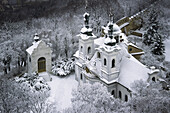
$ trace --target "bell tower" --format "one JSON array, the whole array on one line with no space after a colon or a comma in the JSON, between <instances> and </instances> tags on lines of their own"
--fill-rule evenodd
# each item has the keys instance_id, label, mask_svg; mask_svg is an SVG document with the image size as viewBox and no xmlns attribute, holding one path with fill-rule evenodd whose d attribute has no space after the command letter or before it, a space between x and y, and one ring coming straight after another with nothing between
<instances>
[{"instance_id":1,"label":"bell tower","mask_svg":"<svg viewBox=\"0 0 170 113\"><path fill-rule=\"evenodd\" d=\"M84 62L86 60L90 60L92 56L94 53L94 40L96 36L92 33L92 28L89 27L89 17L90 17L89 13L86 13L83 15L84 19L84 25L82 29L81 28L81 33L77 36L79 36L79 50L80 62Z\"/></svg>"},{"instance_id":2,"label":"bell tower","mask_svg":"<svg viewBox=\"0 0 170 113\"><path fill-rule=\"evenodd\" d=\"M120 28L116 24L111 21L110 21L106 27L104 31L105 33L104 45L103 45L102 49L103 53L102 58L102 62L101 77L105 79L107 82L111 82L113 80L117 79L118 75L119 75L120 59L119 53L120 53L121 48L119 46L119 36L121 32Z\"/></svg>"}]
</instances>

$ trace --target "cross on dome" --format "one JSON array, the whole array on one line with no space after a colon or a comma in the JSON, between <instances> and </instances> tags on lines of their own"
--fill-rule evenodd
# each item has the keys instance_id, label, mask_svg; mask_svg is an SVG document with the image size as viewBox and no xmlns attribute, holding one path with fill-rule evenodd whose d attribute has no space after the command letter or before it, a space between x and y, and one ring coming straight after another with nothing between
<instances>
[{"instance_id":1,"label":"cross on dome","mask_svg":"<svg viewBox=\"0 0 170 113\"><path fill-rule=\"evenodd\" d=\"M84 18L84 23L86 28L89 28L89 20L90 14L86 12L83 16Z\"/></svg>"},{"instance_id":2,"label":"cross on dome","mask_svg":"<svg viewBox=\"0 0 170 113\"><path fill-rule=\"evenodd\" d=\"M34 41L37 42L39 41L39 37L37 33L35 33L34 37Z\"/></svg>"}]
</instances>

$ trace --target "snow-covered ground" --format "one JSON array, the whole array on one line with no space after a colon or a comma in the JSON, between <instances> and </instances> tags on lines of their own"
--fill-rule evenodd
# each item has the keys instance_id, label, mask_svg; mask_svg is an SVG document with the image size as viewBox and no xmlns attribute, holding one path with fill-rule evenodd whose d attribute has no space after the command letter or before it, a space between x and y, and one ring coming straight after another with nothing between
<instances>
[{"instance_id":1,"label":"snow-covered ground","mask_svg":"<svg viewBox=\"0 0 170 113\"><path fill-rule=\"evenodd\" d=\"M56 102L57 106L57 109L60 110L70 107L71 107L71 100L72 96L71 93L73 88L76 89L78 85L78 83L75 79L75 75L74 74L70 74L72 75L65 77L61 77L63 78L56 76L52 76L52 81L47 83L50 85L51 89L51 95L49 99L51 100L49 101Z\"/></svg>"},{"instance_id":2,"label":"snow-covered ground","mask_svg":"<svg viewBox=\"0 0 170 113\"><path fill-rule=\"evenodd\" d=\"M166 61L170 61L170 36L169 39L165 40L165 59Z\"/></svg>"}]
</instances>

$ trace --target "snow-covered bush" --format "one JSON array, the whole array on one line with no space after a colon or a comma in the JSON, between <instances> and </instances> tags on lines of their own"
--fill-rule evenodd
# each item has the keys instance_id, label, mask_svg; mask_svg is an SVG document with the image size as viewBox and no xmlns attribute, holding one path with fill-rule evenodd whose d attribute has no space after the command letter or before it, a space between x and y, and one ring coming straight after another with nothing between
<instances>
[{"instance_id":1,"label":"snow-covered bush","mask_svg":"<svg viewBox=\"0 0 170 113\"><path fill-rule=\"evenodd\" d=\"M50 89L49 85L47 84L43 78L43 77L38 76L38 74L34 73L31 74L25 73L23 76L17 77L15 79L16 82L22 84L24 88L25 87L30 87L32 90L41 91L39 90L44 91L49 91Z\"/></svg>"},{"instance_id":2,"label":"snow-covered bush","mask_svg":"<svg viewBox=\"0 0 170 113\"><path fill-rule=\"evenodd\" d=\"M54 103L48 101L48 98L50 94L48 86L46 86L41 78L37 77L33 77L30 75L26 74L22 77L18 77L14 79L10 79L5 76L0 76L0 112L5 113L56 113L56 107ZM36 85L37 83L40 84L41 90L34 88L40 86ZM34 84L33 85L32 87L30 83ZM43 86L47 88L42 88ZM43 89L45 90L42 90Z\"/></svg>"},{"instance_id":3,"label":"snow-covered bush","mask_svg":"<svg viewBox=\"0 0 170 113\"><path fill-rule=\"evenodd\" d=\"M53 73L59 76L66 76L70 74L70 73L74 71L74 59L72 58L68 58L70 59L65 59L57 60L57 61L53 63L52 70Z\"/></svg>"}]
</instances>

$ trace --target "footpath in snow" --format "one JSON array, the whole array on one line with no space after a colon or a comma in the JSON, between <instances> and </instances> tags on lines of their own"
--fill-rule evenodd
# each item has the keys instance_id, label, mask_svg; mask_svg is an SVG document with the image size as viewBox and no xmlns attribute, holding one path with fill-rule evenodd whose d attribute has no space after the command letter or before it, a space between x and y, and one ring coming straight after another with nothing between
<instances>
[{"instance_id":1,"label":"footpath in snow","mask_svg":"<svg viewBox=\"0 0 170 113\"><path fill-rule=\"evenodd\" d=\"M166 61L170 61L170 36L169 39L165 40L165 59Z\"/></svg>"},{"instance_id":2,"label":"footpath in snow","mask_svg":"<svg viewBox=\"0 0 170 113\"><path fill-rule=\"evenodd\" d=\"M51 96L49 97L50 101L55 102L56 102L57 106L57 109L61 110L66 108L71 107L71 102L72 94L71 96L72 89L76 89L78 85L78 83L75 79L75 75L73 74L70 75L66 77L60 77L51 75L52 79L53 80L47 83L50 85L51 89Z\"/></svg>"}]
</instances>

